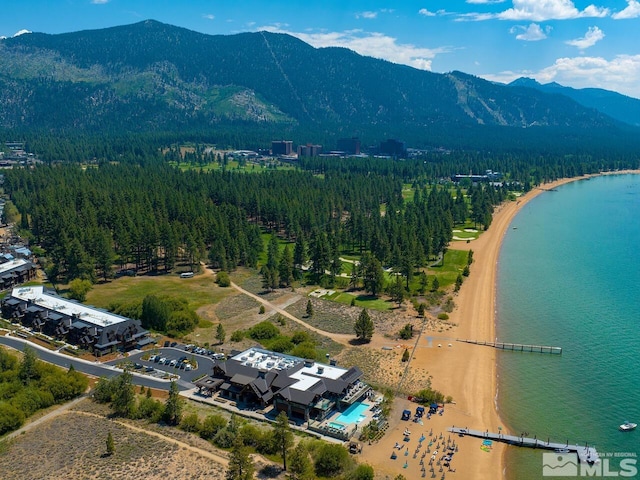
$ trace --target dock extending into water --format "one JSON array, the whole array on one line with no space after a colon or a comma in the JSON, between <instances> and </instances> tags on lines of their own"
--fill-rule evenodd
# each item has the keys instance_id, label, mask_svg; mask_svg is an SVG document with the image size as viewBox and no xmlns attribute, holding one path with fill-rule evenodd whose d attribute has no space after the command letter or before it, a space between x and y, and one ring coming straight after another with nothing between
<instances>
[{"instance_id":1,"label":"dock extending into water","mask_svg":"<svg viewBox=\"0 0 640 480\"><path fill-rule=\"evenodd\" d=\"M542 353L551 354L555 354L562 355L562 347L554 346L536 345L500 342L483 341L463 339L455 339L460 342L493 347L498 349L522 352Z\"/></svg>"},{"instance_id":2,"label":"dock extending into water","mask_svg":"<svg viewBox=\"0 0 640 480\"><path fill-rule=\"evenodd\" d=\"M486 431L473 430L466 428L454 427L449 427L448 431L462 436L467 435L479 438L505 443L510 445L569 453L576 453L580 462L589 464L598 463L600 459L595 447L574 445L568 443L561 443L546 441L540 439L521 436L510 435L501 433L493 433Z\"/></svg>"}]
</instances>

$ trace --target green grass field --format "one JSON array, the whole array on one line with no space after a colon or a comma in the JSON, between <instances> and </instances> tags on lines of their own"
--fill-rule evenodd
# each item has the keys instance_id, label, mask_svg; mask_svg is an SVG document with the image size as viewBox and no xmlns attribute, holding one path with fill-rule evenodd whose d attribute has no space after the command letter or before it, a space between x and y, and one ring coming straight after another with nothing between
<instances>
[{"instance_id":1,"label":"green grass field","mask_svg":"<svg viewBox=\"0 0 640 480\"><path fill-rule=\"evenodd\" d=\"M391 310L396 305L393 303L371 295L357 295L347 292L336 292L334 295L322 297L326 299L346 305L351 305L352 300L355 298L355 305L358 307L382 311Z\"/></svg>"},{"instance_id":2,"label":"green grass field","mask_svg":"<svg viewBox=\"0 0 640 480\"><path fill-rule=\"evenodd\" d=\"M459 273L461 273L467 263L468 252L463 250L454 250L450 249L445 253L443 265L434 267L429 272L431 277L434 273L438 278L440 288L445 288L454 284Z\"/></svg>"},{"instance_id":3,"label":"green grass field","mask_svg":"<svg viewBox=\"0 0 640 480\"><path fill-rule=\"evenodd\" d=\"M143 300L146 295L153 295L162 296L167 295L186 299L191 307L196 309L204 305L218 303L233 290L218 287L211 276L198 275L189 279L184 279L176 275L170 275L130 277L123 277L104 284L96 284L87 296L86 303L92 305L103 308L115 303L119 304Z\"/></svg>"}]
</instances>

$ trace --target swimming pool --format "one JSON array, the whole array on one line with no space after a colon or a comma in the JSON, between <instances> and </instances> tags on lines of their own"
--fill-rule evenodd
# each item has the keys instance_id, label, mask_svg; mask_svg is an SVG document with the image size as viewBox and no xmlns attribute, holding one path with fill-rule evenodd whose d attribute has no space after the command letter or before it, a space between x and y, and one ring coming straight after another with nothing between
<instances>
[{"instance_id":1,"label":"swimming pool","mask_svg":"<svg viewBox=\"0 0 640 480\"><path fill-rule=\"evenodd\" d=\"M329 422L329 424L328 425L333 428L340 430L344 430L345 429L345 425L335 422Z\"/></svg>"},{"instance_id":2,"label":"swimming pool","mask_svg":"<svg viewBox=\"0 0 640 480\"><path fill-rule=\"evenodd\" d=\"M362 402L357 402L352 405L339 416L335 421L345 424L359 423L367 417L361 414L371 407L370 405Z\"/></svg>"}]
</instances>

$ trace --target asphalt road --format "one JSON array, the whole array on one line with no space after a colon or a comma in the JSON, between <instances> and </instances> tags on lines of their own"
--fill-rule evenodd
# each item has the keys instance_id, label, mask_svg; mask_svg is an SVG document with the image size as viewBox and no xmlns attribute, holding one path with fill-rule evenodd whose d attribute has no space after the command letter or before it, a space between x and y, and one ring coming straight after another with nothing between
<instances>
[{"instance_id":1,"label":"asphalt road","mask_svg":"<svg viewBox=\"0 0 640 480\"><path fill-rule=\"evenodd\" d=\"M122 371L115 368L112 364L123 360L118 360L103 364L74 358L68 355L52 351L23 339L9 336L0 336L0 344L22 351L25 345L30 346L41 360L66 368L72 364L77 371L93 376L110 378L119 375ZM194 378L199 377L204 373L211 373L213 364L212 359L197 355L200 367L196 371L186 372L179 370L170 373L177 373L181 377L177 382L179 390L187 390L195 387L191 382ZM169 390L170 382L133 371L133 384L157 389ZM178 354L181 350L170 348L166 349L162 348L159 350L171 350L176 356L172 358L178 358L182 355L189 355L189 351ZM138 354L127 357L135 362L135 358L143 354ZM139 363L154 365L153 363L139 361ZM172 367L166 366L166 371L172 371ZM193 375L184 376L188 373Z\"/></svg>"}]
</instances>

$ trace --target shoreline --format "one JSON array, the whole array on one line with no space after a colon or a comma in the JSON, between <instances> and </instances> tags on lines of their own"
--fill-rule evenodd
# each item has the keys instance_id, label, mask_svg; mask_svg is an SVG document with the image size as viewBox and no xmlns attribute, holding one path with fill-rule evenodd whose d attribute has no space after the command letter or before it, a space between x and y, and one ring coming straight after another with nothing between
<instances>
[{"instance_id":1,"label":"shoreline","mask_svg":"<svg viewBox=\"0 0 640 480\"><path fill-rule=\"evenodd\" d=\"M402 430L409 427L417 436L432 431L437 435L442 433L445 441L450 437L446 429L453 425L494 432L509 430L499 412L496 350L488 347L456 342L456 338L494 341L496 333L496 307L498 262L503 239L512 222L523 206L540 194L565 184L597 176L617 174L640 174L640 170L625 170L560 179L540 185L514 201L502 204L495 209L492 224L478 239L470 242L452 242L450 248L458 250L474 250L474 258L470 276L466 278L460 291L455 297L456 308L450 315L449 321L457 326L450 332L425 330L416 346L411 363L411 368L423 368L428 372L433 388L439 390L446 396L451 395L455 403L446 406L444 415L435 415L421 425L399 421L403 409L415 409L416 404L406 399L396 399L390 416L388 432L379 443L364 448L362 460L374 466L376 477L393 479L399 473L408 478L417 478L421 476L418 460L408 456L399 456L397 460L389 460L390 455L396 442L402 442ZM506 478L506 444L494 442L490 449L481 449L482 440L469 437L458 438L454 436L453 440L460 449L451 466L456 469L457 478L492 480ZM406 445L410 451L417 443L409 441Z\"/></svg>"},{"instance_id":2,"label":"shoreline","mask_svg":"<svg viewBox=\"0 0 640 480\"><path fill-rule=\"evenodd\" d=\"M495 340L498 319L496 314L497 280L499 258L504 236L522 207L542 193L551 191L560 186L598 176L611 175L640 174L640 170L623 170L615 172L605 172L555 180L538 186L520 197L515 202L503 203L494 212L494 218L490 227L478 240L466 244L461 248L454 244L459 249L465 250L474 249L474 261L471 266L472 273L468 279L467 289L463 287L457 300L458 307L450 316L459 326L456 332L459 338L466 338L483 340ZM473 417L476 421L482 419L477 428L491 431L490 426L495 423L508 431L508 425L500 414L498 397L499 393L496 349L476 346L477 352L471 352L466 361L468 369L474 361L486 366L487 359L491 359L491 377L488 383L490 388L478 389L479 396L471 398L483 407L475 410L484 410L484 414ZM491 466L488 471L478 472L475 476L472 469L468 478L506 478L506 445L498 444L500 458L496 466ZM464 321L467 315L472 321ZM472 399L466 397L467 403ZM486 410L492 410L489 415Z\"/></svg>"}]
</instances>

